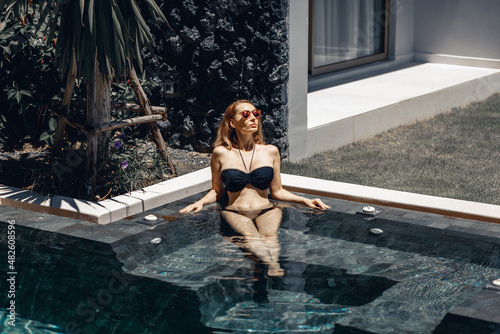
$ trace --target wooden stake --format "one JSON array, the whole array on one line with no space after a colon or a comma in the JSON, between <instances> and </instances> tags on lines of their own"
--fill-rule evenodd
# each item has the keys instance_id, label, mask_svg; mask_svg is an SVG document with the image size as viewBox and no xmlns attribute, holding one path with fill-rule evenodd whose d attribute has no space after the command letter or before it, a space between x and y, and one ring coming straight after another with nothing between
<instances>
[{"instance_id":1,"label":"wooden stake","mask_svg":"<svg viewBox=\"0 0 500 334\"><path fill-rule=\"evenodd\" d=\"M131 85L137 97L140 106L143 112L148 116L153 114L149 101L140 84L135 70L132 66L130 73L130 77ZM177 175L176 169L168 153L166 145L163 139L160 131L156 123L150 123L149 125L152 135L153 139L157 146L161 154L167 163L169 169L172 174Z\"/></svg>"},{"instance_id":2,"label":"wooden stake","mask_svg":"<svg viewBox=\"0 0 500 334\"><path fill-rule=\"evenodd\" d=\"M164 115L156 114L148 116L140 116L128 119L126 119L116 122L112 122L104 123L93 128L89 130L82 125L76 122L69 119L65 116L61 115L54 111L51 112L59 118L61 118L68 125L87 135L92 134L98 134L98 133L111 130L128 126L136 125L164 120L167 118Z\"/></svg>"},{"instance_id":3,"label":"wooden stake","mask_svg":"<svg viewBox=\"0 0 500 334\"><path fill-rule=\"evenodd\" d=\"M118 103L114 102L112 103L111 104L111 109L120 110L137 111L143 113L144 113L141 106L137 104L129 103ZM154 106L150 106L151 110L153 114L166 114L166 110L167 111L165 107ZM74 101L73 100L72 105L76 107L80 107L85 108L86 106L86 102L78 101ZM55 106L58 106L58 103L54 103L51 105Z\"/></svg>"},{"instance_id":4,"label":"wooden stake","mask_svg":"<svg viewBox=\"0 0 500 334\"><path fill-rule=\"evenodd\" d=\"M164 116L160 115L150 115L148 116L141 116L128 119L122 120L118 122L114 122L106 123L95 127L89 132L94 133L98 133L128 126L154 122L160 121L164 119Z\"/></svg>"},{"instance_id":5,"label":"wooden stake","mask_svg":"<svg viewBox=\"0 0 500 334\"><path fill-rule=\"evenodd\" d=\"M68 109L69 110L74 89L76 78L77 66L76 61L75 50L73 50L72 55L72 66L68 74L63 99L61 106L62 111L63 115L67 114ZM66 123L66 118L61 118L61 116L58 120L56 131L54 136L53 151L54 152L57 150L64 136Z\"/></svg>"}]
</instances>

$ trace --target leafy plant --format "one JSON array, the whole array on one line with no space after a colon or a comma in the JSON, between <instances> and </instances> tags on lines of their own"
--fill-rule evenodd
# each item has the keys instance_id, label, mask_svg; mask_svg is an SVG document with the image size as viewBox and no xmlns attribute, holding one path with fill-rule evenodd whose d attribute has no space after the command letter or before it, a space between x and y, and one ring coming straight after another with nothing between
<instances>
[{"instance_id":1,"label":"leafy plant","mask_svg":"<svg viewBox=\"0 0 500 334\"><path fill-rule=\"evenodd\" d=\"M111 163L109 166L109 174L110 178L107 183L110 187L111 191L114 195L128 192L142 188L167 179L171 177L168 171L166 163L161 157L155 145L150 142L144 140L126 136L123 132L117 131L111 143Z\"/></svg>"},{"instance_id":2,"label":"leafy plant","mask_svg":"<svg viewBox=\"0 0 500 334\"><path fill-rule=\"evenodd\" d=\"M83 80L87 87L87 121L91 124L105 124L111 117L111 109L100 101L108 101L110 97L110 87L113 80L123 81L126 77L131 77L133 87L140 103L147 100L136 78L135 68L142 68L141 49L147 46L152 52L153 38L141 13L147 13L156 25L167 20L154 0L0 0L1 25L0 32L6 32L6 28L9 24L18 27L20 32L29 29L34 38L29 37L13 39L11 44L2 46L9 47L8 54L14 46L23 47L27 41L35 43L44 42L46 52L53 46L55 58L60 75L64 76L76 66L76 77ZM85 148L87 165L83 174L88 176L85 185L92 192L98 188L96 180L103 168L110 165L106 135L93 132L88 132ZM163 159L169 160L163 141L155 137L161 149ZM50 120L49 131L41 135L41 139L50 141L51 135ZM73 95L72 85L68 85L68 90L64 92L66 100ZM58 126L58 138L65 124L62 120ZM103 107L92 108L98 105ZM155 128L156 134L160 131ZM40 64L44 64L43 58ZM52 96L61 94L45 95Z\"/></svg>"},{"instance_id":3,"label":"leafy plant","mask_svg":"<svg viewBox=\"0 0 500 334\"><path fill-rule=\"evenodd\" d=\"M37 140L41 132L48 124L48 107L51 102L52 97L60 92L59 74L53 61L54 57L54 43L45 45L42 36L33 23L36 19L35 15L29 14L22 20L12 17L7 17L2 23L2 28L0 32L0 45L3 55L0 59L0 86L4 89L0 90L0 103L7 107L1 110L0 125L0 145L18 145L24 139Z\"/></svg>"},{"instance_id":4,"label":"leafy plant","mask_svg":"<svg viewBox=\"0 0 500 334\"><path fill-rule=\"evenodd\" d=\"M42 133L39 138L40 141L43 141L50 145L52 145L54 141L54 137L57 126L57 121L55 118L51 117L48 122L49 130Z\"/></svg>"},{"instance_id":5,"label":"leafy plant","mask_svg":"<svg viewBox=\"0 0 500 334\"><path fill-rule=\"evenodd\" d=\"M19 89L17 82L13 81L12 86L4 89L7 93L7 99L13 104L17 104L21 106L21 110L27 106L26 99L23 99L23 96L27 97L32 98L33 96L30 91L23 89Z\"/></svg>"}]
</instances>

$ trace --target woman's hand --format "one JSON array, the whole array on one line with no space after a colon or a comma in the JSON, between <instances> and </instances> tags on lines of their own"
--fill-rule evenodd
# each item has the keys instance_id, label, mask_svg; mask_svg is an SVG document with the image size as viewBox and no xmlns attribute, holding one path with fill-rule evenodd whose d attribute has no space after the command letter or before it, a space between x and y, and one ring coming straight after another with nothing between
<instances>
[{"instance_id":1,"label":"woman's hand","mask_svg":"<svg viewBox=\"0 0 500 334\"><path fill-rule=\"evenodd\" d=\"M323 203L320 198L316 198L314 199L305 199L305 203L308 207L316 209L320 209L323 210L332 208L330 206Z\"/></svg>"},{"instance_id":2,"label":"woman's hand","mask_svg":"<svg viewBox=\"0 0 500 334\"><path fill-rule=\"evenodd\" d=\"M203 204L197 201L197 202L194 203L189 205L184 208L178 211L181 213L187 213L192 211L196 212L200 211L203 207Z\"/></svg>"}]
</instances>

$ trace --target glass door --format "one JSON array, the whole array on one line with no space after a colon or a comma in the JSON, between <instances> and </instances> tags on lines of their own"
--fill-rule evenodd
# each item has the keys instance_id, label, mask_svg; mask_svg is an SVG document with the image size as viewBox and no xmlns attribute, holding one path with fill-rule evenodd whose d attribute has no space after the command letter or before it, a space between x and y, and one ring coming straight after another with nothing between
<instances>
[{"instance_id":1,"label":"glass door","mask_svg":"<svg viewBox=\"0 0 500 334\"><path fill-rule=\"evenodd\" d=\"M309 66L311 75L315 75L364 64L380 60L387 59L389 20L389 0L310 0L310 47Z\"/></svg>"}]
</instances>

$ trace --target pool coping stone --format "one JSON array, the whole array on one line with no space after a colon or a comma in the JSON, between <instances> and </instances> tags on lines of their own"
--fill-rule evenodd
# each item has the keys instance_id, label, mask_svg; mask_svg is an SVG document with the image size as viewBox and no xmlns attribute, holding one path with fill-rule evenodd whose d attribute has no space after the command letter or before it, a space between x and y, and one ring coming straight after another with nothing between
<instances>
[{"instance_id":1,"label":"pool coping stone","mask_svg":"<svg viewBox=\"0 0 500 334\"><path fill-rule=\"evenodd\" d=\"M85 201L62 196L41 196L29 191L0 184L0 205L4 205L84 220L100 224L107 224L124 218L211 189L211 171L208 167L145 188L98 202ZM286 174L282 174L282 183L285 188L291 191L349 200L350 201L366 203L372 205L382 205L420 212L434 213L454 217L500 223L500 206L496 205L453 199L359 185Z\"/></svg>"}]
</instances>

